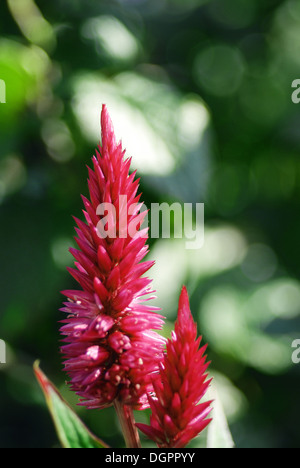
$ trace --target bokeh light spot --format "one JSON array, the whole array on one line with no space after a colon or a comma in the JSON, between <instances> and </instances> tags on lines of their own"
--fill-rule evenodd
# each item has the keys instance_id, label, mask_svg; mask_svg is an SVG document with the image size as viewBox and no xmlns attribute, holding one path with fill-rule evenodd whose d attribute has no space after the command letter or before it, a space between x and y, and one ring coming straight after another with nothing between
<instances>
[{"instance_id":1,"label":"bokeh light spot","mask_svg":"<svg viewBox=\"0 0 300 468\"><path fill-rule=\"evenodd\" d=\"M88 39L92 39L95 43L97 52L100 54L106 53L110 57L122 61L132 60L138 55L140 47L135 36L116 18L112 16L100 16L102 17L88 19L84 24L82 28L82 35Z\"/></svg>"},{"instance_id":2,"label":"bokeh light spot","mask_svg":"<svg viewBox=\"0 0 300 468\"><path fill-rule=\"evenodd\" d=\"M194 77L200 87L210 94L220 97L230 96L234 94L240 86L244 72L245 67L243 57L238 49L227 45L217 45L215 46L210 46L199 53L195 59L194 68Z\"/></svg>"},{"instance_id":3,"label":"bokeh light spot","mask_svg":"<svg viewBox=\"0 0 300 468\"><path fill-rule=\"evenodd\" d=\"M242 263L241 268L245 276L252 281L257 283L266 281L270 279L274 274L276 270L277 266L277 260L276 256L270 247L266 245L262 244L254 244L249 247L246 257Z\"/></svg>"}]
</instances>

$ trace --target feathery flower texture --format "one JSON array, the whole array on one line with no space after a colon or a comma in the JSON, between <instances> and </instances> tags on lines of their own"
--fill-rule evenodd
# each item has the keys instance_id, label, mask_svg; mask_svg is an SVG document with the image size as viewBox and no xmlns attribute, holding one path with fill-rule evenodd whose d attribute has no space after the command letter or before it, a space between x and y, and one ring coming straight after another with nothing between
<instances>
[{"instance_id":1,"label":"feathery flower texture","mask_svg":"<svg viewBox=\"0 0 300 468\"><path fill-rule=\"evenodd\" d=\"M162 329L163 321L156 308L144 303L152 298L151 280L143 276L152 266L152 262L141 262L149 250L146 245L147 231L140 228L146 213L141 213L140 195L137 195L139 180L135 180L135 173L129 174L131 159L124 159L125 152L122 148L121 143L117 144L113 128L106 106L103 106L101 119L102 129L102 143L92 160L93 170L88 168L90 201L83 196L85 222L75 218L77 236L76 240L79 250L71 249L76 268L70 268L69 271L82 288L78 290L66 291L62 293L69 299L62 310L68 314L61 329L65 344L61 347L65 358L65 370L70 377L71 387L81 398L81 404L89 408L105 408L117 401L134 409L143 409L148 407L147 393L152 392L165 342L154 330ZM106 215L105 209L99 211L99 207L114 206L116 215Z\"/></svg>"},{"instance_id":2,"label":"feathery flower texture","mask_svg":"<svg viewBox=\"0 0 300 468\"><path fill-rule=\"evenodd\" d=\"M206 359L205 353L207 346L199 348L202 337L197 338L197 327L192 317L187 290L183 287L179 303L178 317L172 337L167 344L167 351L160 365L160 378L154 382L155 396L149 396L149 401L152 411L151 426L139 424L136 426L161 448L183 448L209 424L211 420L206 418L211 410L211 401L200 403L210 384L211 380L207 380L206 371L210 363L205 363Z\"/></svg>"}]
</instances>

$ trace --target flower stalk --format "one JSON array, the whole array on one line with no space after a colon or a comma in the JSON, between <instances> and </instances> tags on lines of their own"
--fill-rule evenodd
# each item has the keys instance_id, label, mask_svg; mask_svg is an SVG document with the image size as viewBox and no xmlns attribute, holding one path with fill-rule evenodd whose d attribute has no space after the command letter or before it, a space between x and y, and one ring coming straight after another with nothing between
<instances>
[{"instance_id":1,"label":"flower stalk","mask_svg":"<svg viewBox=\"0 0 300 468\"><path fill-rule=\"evenodd\" d=\"M121 426L127 448L141 448L140 438L135 422L132 408L126 405L122 404L122 402L115 400L114 404Z\"/></svg>"}]
</instances>

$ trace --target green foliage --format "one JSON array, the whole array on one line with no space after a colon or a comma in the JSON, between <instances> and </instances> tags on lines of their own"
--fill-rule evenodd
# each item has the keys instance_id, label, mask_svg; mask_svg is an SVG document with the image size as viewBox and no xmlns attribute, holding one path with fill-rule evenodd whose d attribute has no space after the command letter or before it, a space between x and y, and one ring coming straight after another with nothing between
<instances>
[{"instance_id":1,"label":"green foliage","mask_svg":"<svg viewBox=\"0 0 300 468\"><path fill-rule=\"evenodd\" d=\"M57 432L57 434L63 448L73 449L76 448L108 448L108 446L98 439L92 434L69 406L63 399L58 391L39 368L39 363L36 362L34 366L35 375L42 389L51 415Z\"/></svg>"},{"instance_id":2,"label":"green foliage","mask_svg":"<svg viewBox=\"0 0 300 468\"><path fill-rule=\"evenodd\" d=\"M216 391L211 392L214 396L213 410L211 415L212 421L208 427L207 434L207 449L229 449L234 448L234 444L226 418L222 404L218 395Z\"/></svg>"}]
</instances>

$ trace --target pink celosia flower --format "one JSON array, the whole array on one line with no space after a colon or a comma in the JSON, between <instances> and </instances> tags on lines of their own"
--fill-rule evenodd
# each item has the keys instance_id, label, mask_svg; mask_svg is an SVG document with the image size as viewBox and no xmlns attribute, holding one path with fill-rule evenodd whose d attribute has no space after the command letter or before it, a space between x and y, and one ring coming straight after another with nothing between
<instances>
[{"instance_id":1,"label":"pink celosia flower","mask_svg":"<svg viewBox=\"0 0 300 468\"><path fill-rule=\"evenodd\" d=\"M141 230L144 214L140 214L139 197L137 193L139 181L135 179L135 173L129 175L130 159L125 160L121 144L117 144L113 128L106 106L103 106L101 119L102 129L102 144L93 159L93 170L89 168L89 181L90 201L83 197L86 223L75 218L78 228L76 241L80 250L70 249L76 261L76 269L70 268L70 272L83 289L62 292L69 299L62 310L68 314L61 331L67 344L61 348L65 358L65 369L71 378L71 387L82 398L81 403L89 408L104 408L117 401L122 404L138 409L148 408L147 392L151 391L153 378L158 369L158 362L161 358L164 342L154 330L161 329L163 322L162 317L156 314L156 308L144 304L144 296L152 293L150 286L151 280L142 276L153 266L151 262L141 262L149 250L146 244L147 230ZM99 206L109 206L115 208L116 215L104 216L105 211L99 211ZM137 226L136 232L130 237L129 230L131 224ZM104 232L109 233L105 239Z\"/></svg>"},{"instance_id":2,"label":"pink celosia flower","mask_svg":"<svg viewBox=\"0 0 300 468\"><path fill-rule=\"evenodd\" d=\"M197 327L192 317L186 288L183 288L179 303L178 319L171 340L168 341L166 353L160 367L160 378L154 382L155 396L149 394L149 401L152 411L151 426L139 424L136 426L161 448L183 448L207 426L212 421L206 418L211 410L211 401L199 404L208 389L211 380L207 380L206 371L210 363L205 363L206 359L205 353L207 346L199 348L202 337L197 339Z\"/></svg>"}]
</instances>

